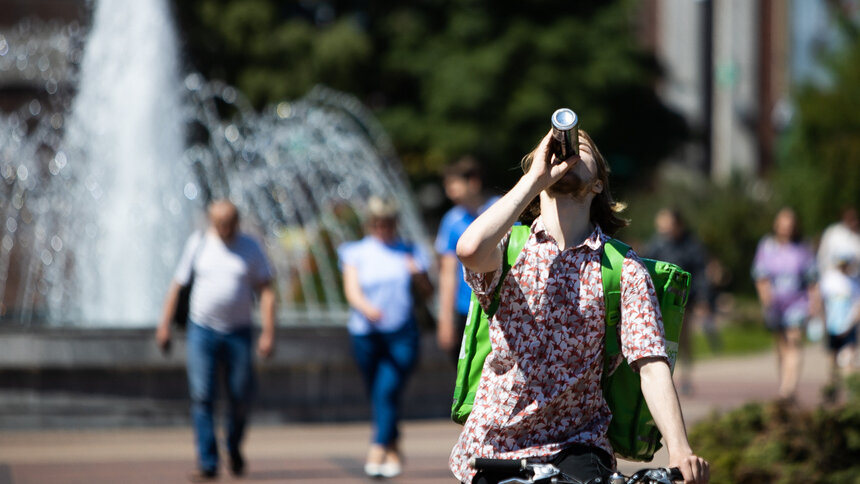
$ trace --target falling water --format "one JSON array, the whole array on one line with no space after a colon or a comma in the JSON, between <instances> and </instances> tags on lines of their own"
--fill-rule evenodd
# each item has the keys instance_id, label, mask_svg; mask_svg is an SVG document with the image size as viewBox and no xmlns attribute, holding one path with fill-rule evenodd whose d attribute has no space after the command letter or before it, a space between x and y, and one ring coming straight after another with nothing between
<instances>
[{"instance_id":1,"label":"falling water","mask_svg":"<svg viewBox=\"0 0 860 484\"><path fill-rule=\"evenodd\" d=\"M163 297L163 284L171 275L165 262L176 258L181 236L186 235L191 205L181 202L183 182L191 175L182 161L184 146L181 87L177 63L177 44L165 1L128 2L124 0L100 0L82 62L79 90L74 102L66 133L65 148L82 162L73 166L82 168L76 178L83 182L80 212L74 215L86 228L74 240L80 267L75 273L81 290L80 303L81 319L98 324L111 324L114 320L137 325L152 321L153 311Z\"/></svg>"},{"instance_id":2,"label":"falling water","mask_svg":"<svg viewBox=\"0 0 860 484\"><path fill-rule=\"evenodd\" d=\"M194 74L179 76L174 36L165 2L99 1L80 65L77 95L69 108L50 112L29 106L10 116L0 116L0 173L4 192L0 207L0 282L2 319L33 324L115 326L153 325L158 316L162 299L185 237L203 227L201 213L207 200L229 196L243 213L243 228L260 238L275 266L283 322L301 324L343 323L345 308L334 249L341 243L360 237L363 204L371 193L400 201L402 235L429 248L427 236L390 141L367 109L352 96L319 87L302 99L273 106L260 113L251 109L235 88Z\"/></svg>"}]
</instances>

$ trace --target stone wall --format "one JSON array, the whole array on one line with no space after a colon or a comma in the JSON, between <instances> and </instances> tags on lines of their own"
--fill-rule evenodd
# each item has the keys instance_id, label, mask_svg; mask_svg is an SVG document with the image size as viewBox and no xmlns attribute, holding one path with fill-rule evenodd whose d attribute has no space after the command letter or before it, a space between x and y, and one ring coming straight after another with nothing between
<instances>
[{"instance_id":1,"label":"stone wall","mask_svg":"<svg viewBox=\"0 0 860 484\"><path fill-rule=\"evenodd\" d=\"M0 428L92 427L188 424L184 338L178 337L170 354L164 356L155 345L151 329L39 329L11 330L0 331ZM352 360L348 335L345 329L332 327L319 328L296 327L279 329L277 352L273 358L258 362L259 388L254 421L260 423L362 420L369 418L370 412L360 375ZM421 361L407 388L402 407L404 418L445 418L448 414L455 372L452 362L436 347L434 336L428 333L423 336Z\"/></svg>"}]
</instances>

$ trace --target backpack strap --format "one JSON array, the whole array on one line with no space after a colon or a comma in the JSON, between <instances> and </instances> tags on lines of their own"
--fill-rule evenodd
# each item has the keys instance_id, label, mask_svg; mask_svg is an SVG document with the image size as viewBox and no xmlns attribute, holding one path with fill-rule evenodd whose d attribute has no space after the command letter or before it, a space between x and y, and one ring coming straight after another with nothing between
<instances>
[{"instance_id":1,"label":"backpack strap","mask_svg":"<svg viewBox=\"0 0 860 484\"><path fill-rule=\"evenodd\" d=\"M191 261L191 267L189 279L188 283L184 287L192 285L195 277L195 265L205 245L206 241L206 231L204 230L193 232L193 236L197 239L194 249Z\"/></svg>"},{"instance_id":2,"label":"backpack strap","mask_svg":"<svg viewBox=\"0 0 860 484\"><path fill-rule=\"evenodd\" d=\"M620 346L617 334L617 328L621 318L621 293L620 282L624 259L631 246L611 237L603 246L603 255L601 260L606 320L605 343L605 353L607 358L620 354Z\"/></svg>"},{"instance_id":3,"label":"backpack strap","mask_svg":"<svg viewBox=\"0 0 860 484\"><path fill-rule=\"evenodd\" d=\"M491 303L486 312L488 317L492 317L498 308L500 301L500 294L504 279L510 269L514 264L528 239L530 235L530 227L526 225L514 225L511 230L506 249L506 253L503 262L501 275L498 283L495 289Z\"/></svg>"}]
</instances>

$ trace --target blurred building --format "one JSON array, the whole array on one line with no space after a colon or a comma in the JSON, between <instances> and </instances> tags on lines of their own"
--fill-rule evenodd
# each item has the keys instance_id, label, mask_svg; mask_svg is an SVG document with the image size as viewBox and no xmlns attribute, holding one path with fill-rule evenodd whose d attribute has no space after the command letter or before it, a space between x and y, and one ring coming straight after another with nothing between
<instances>
[{"instance_id":1,"label":"blurred building","mask_svg":"<svg viewBox=\"0 0 860 484\"><path fill-rule=\"evenodd\" d=\"M779 133L787 127L792 117L791 88L799 82L827 83L827 74L820 64L821 53L839 44L831 8L840 7L856 11L855 2L829 2L825 0L650 0L644 3L642 30L644 41L652 48L665 70L665 80L659 89L664 100L687 119L698 138L677 155L676 161L709 174L713 179L724 180L735 174L754 176L766 173L774 164L774 149Z\"/></svg>"}]
</instances>

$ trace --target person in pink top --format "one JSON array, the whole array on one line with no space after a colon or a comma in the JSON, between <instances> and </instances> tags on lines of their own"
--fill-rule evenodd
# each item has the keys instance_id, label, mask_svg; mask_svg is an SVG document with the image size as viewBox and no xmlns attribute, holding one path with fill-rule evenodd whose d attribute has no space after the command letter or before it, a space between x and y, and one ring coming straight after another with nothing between
<instances>
[{"instance_id":1,"label":"person in pink top","mask_svg":"<svg viewBox=\"0 0 860 484\"><path fill-rule=\"evenodd\" d=\"M551 136L547 134L535 150L523 159L524 174L508 193L486 210L466 230L457 244L457 254L464 266L466 280L486 309L497 286L501 283L500 304L490 323L491 352L486 359L474 406L450 457L450 467L456 478L465 483L493 483L511 476L476 472L467 464L471 458L525 459L553 463L566 474L584 482L597 477L607 477L616 466L607 432L611 415L602 395L601 383L604 361L605 312L601 271L602 245L627 222L617 214L625 207L612 199L608 184L608 166L587 133L580 130L580 154L561 161L551 154ZM666 356L661 315L650 275L636 254L630 250L624 262L621 281L621 321L619 333L623 356L640 373L643 393L668 448L670 466L679 467L687 483L707 483L710 465L691 450ZM504 280L500 280L504 251L511 227L530 205L538 210L527 243Z\"/></svg>"},{"instance_id":2,"label":"person in pink top","mask_svg":"<svg viewBox=\"0 0 860 484\"><path fill-rule=\"evenodd\" d=\"M782 207L773 219L773 233L761 238L753 260L752 274L762 308L765 324L774 334L778 359L779 398L784 404L795 401L801 371L805 325L811 314L821 314L821 309L817 285L817 271L814 252L802 239L796 212L788 207Z\"/></svg>"}]
</instances>

